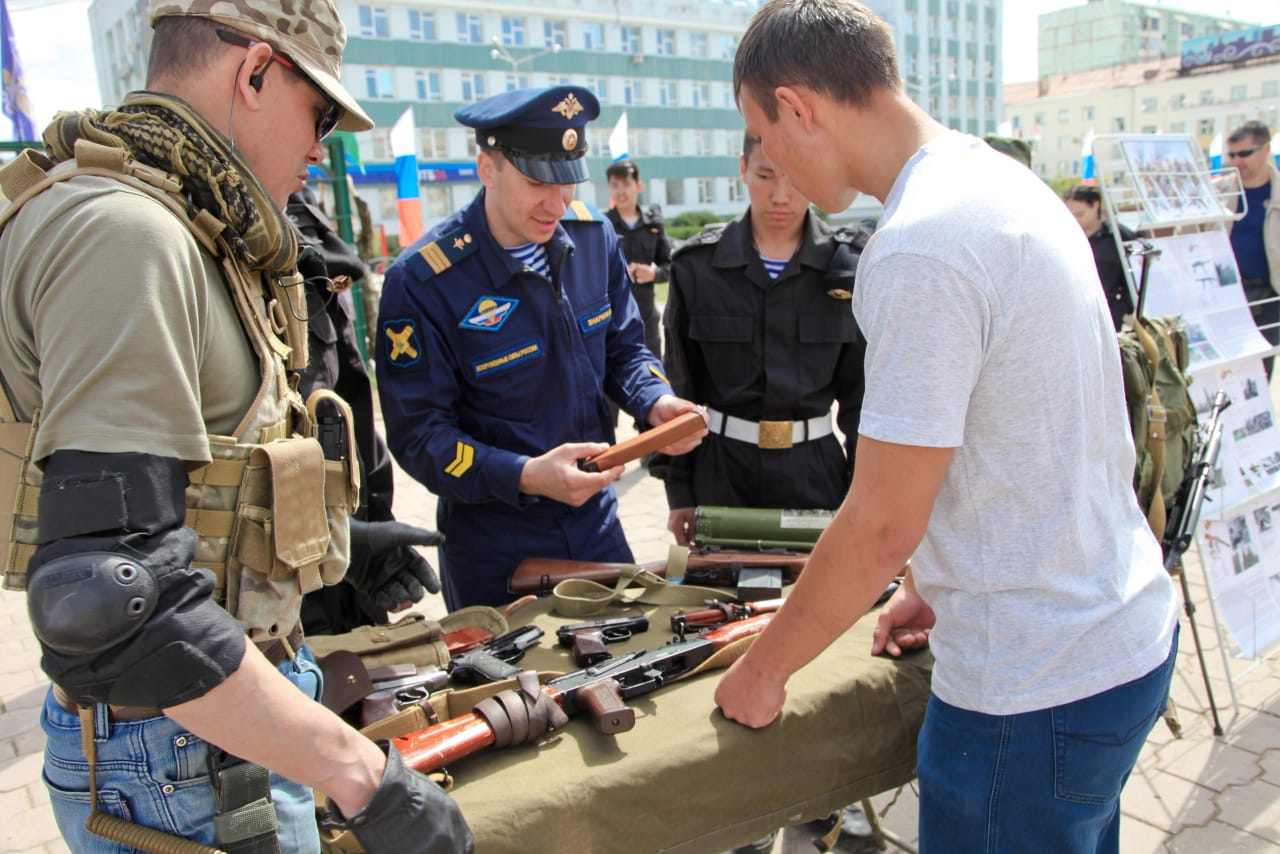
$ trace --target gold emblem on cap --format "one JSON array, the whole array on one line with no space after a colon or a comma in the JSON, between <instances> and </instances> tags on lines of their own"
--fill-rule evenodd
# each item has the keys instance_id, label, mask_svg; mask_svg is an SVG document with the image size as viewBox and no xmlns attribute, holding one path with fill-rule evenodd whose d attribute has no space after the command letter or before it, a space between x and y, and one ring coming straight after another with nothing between
<instances>
[{"instance_id":1,"label":"gold emblem on cap","mask_svg":"<svg viewBox=\"0 0 1280 854\"><path fill-rule=\"evenodd\" d=\"M573 93L570 93L560 102L552 108L552 111L562 114L565 119L571 119L585 109Z\"/></svg>"},{"instance_id":2,"label":"gold emblem on cap","mask_svg":"<svg viewBox=\"0 0 1280 854\"><path fill-rule=\"evenodd\" d=\"M572 151L576 148L578 141L578 134L574 129L570 128L565 131L562 138L562 146L565 151Z\"/></svg>"}]
</instances>

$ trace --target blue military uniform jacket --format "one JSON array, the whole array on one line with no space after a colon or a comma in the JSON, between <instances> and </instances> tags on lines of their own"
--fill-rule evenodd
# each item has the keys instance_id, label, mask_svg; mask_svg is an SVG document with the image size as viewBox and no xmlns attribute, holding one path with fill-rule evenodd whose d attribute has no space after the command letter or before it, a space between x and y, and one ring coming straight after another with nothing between
<instances>
[{"instance_id":1,"label":"blue military uniform jacket","mask_svg":"<svg viewBox=\"0 0 1280 854\"><path fill-rule=\"evenodd\" d=\"M559 550L545 535L551 513L562 527L561 541L594 536L592 525L616 528L616 501L610 488L576 511L550 500L520 494L519 477L526 461L565 442L614 441L613 426L605 393L633 416L643 419L658 397L671 391L658 361L645 347L643 325L630 294L628 276L613 228L590 206L574 201L546 248L552 281L522 266L488 233L482 191L473 202L407 249L387 273L381 301L376 362L381 401L390 447L403 468L441 498L440 528L446 535L446 592L467 565L466 572L506 577L518 559L541 551L543 556L581 557L583 544L568 542ZM483 564L467 543L483 534L488 552ZM590 559L630 560L624 542L608 556ZM463 517L485 531L461 530ZM620 528L608 535L620 540Z\"/></svg>"}]
</instances>

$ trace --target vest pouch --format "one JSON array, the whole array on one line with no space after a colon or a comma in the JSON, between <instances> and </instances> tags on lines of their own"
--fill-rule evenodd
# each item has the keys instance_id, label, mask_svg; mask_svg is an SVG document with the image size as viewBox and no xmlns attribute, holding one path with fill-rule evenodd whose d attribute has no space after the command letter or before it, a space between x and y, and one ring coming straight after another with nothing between
<instances>
[{"instance_id":1,"label":"vest pouch","mask_svg":"<svg viewBox=\"0 0 1280 854\"><path fill-rule=\"evenodd\" d=\"M321 447L312 438L281 439L252 448L240 485L232 536L236 567L228 572L228 610L250 629L263 628L288 631L300 612L301 595L323 586L319 567L331 544L329 519L322 502L314 500L324 494L325 468ZM292 618L292 623L282 624L281 617Z\"/></svg>"},{"instance_id":2,"label":"vest pouch","mask_svg":"<svg viewBox=\"0 0 1280 854\"><path fill-rule=\"evenodd\" d=\"M39 417L38 409L31 423L7 420L0 423L0 555L4 589L25 590L27 564L36 547L37 529L37 512L41 475L31 459Z\"/></svg>"}]
</instances>

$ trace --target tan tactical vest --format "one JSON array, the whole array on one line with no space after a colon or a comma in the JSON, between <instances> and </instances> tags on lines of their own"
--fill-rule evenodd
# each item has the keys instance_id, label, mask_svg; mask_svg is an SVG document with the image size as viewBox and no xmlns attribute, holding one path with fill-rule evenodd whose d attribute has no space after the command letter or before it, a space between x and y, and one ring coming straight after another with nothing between
<instances>
[{"instance_id":1,"label":"tan tactical vest","mask_svg":"<svg viewBox=\"0 0 1280 854\"><path fill-rule=\"evenodd\" d=\"M286 373L306 366L306 307L290 303L290 293L302 294L298 274L278 280L249 270L231 252L221 234L226 226L206 210L189 217L178 178L128 158L125 151L80 140L75 147L75 162L56 166L42 154L28 149L0 172L0 189L10 202L0 215L0 231L22 204L56 182L82 175L110 176L163 202L218 262L260 366L261 380L255 400L231 436L209 435L212 462L190 472L186 498L186 524L199 535L194 565L211 570L216 578L215 597L259 643L285 636L298 624L302 594L341 580L348 562L348 519L359 501L359 467L350 460L326 460L314 434L315 405L322 399L332 400L347 421L348 448L356 448L353 423L346 405L331 392L317 391L305 406ZM28 423L19 421L0 383L0 549L6 589L24 589L27 562L35 549L40 472L31 456L39 420L39 409Z\"/></svg>"}]
</instances>

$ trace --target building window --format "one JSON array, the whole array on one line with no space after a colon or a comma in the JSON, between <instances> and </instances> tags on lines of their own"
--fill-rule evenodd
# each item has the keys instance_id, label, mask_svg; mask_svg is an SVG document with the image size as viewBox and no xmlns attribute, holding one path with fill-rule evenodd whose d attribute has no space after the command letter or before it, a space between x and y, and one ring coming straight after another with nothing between
<instances>
[{"instance_id":1,"label":"building window","mask_svg":"<svg viewBox=\"0 0 1280 854\"><path fill-rule=\"evenodd\" d=\"M692 104L695 107L706 107L710 106L710 84L706 82L696 81L691 84Z\"/></svg>"},{"instance_id":2,"label":"building window","mask_svg":"<svg viewBox=\"0 0 1280 854\"><path fill-rule=\"evenodd\" d=\"M675 38L674 31L670 30L656 30L655 53L658 55L670 56L675 54Z\"/></svg>"},{"instance_id":3,"label":"building window","mask_svg":"<svg viewBox=\"0 0 1280 854\"><path fill-rule=\"evenodd\" d=\"M727 190L727 202L734 204L742 203L744 200L744 187L740 181L734 180L729 180Z\"/></svg>"},{"instance_id":4,"label":"building window","mask_svg":"<svg viewBox=\"0 0 1280 854\"><path fill-rule=\"evenodd\" d=\"M505 91L513 91L530 87L530 77L526 74L507 74L504 81Z\"/></svg>"},{"instance_id":5,"label":"building window","mask_svg":"<svg viewBox=\"0 0 1280 854\"><path fill-rule=\"evenodd\" d=\"M366 97L372 100L381 99L390 99L394 97L394 86L392 70L387 68L370 68L365 70L366 86Z\"/></svg>"},{"instance_id":6,"label":"building window","mask_svg":"<svg viewBox=\"0 0 1280 854\"><path fill-rule=\"evenodd\" d=\"M586 87L592 91L600 100L605 100L607 89L605 78L599 77L588 77L585 83Z\"/></svg>"},{"instance_id":7,"label":"building window","mask_svg":"<svg viewBox=\"0 0 1280 854\"><path fill-rule=\"evenodd\" d=\"M623 89L623 102L627 105L642 105L644 102L644 80L637 78L629 78L624 80Z\"/></svg>"},{"instance_id":8,"label":"building window","mask_svg":"<svg viewBox=\"0 0 1280 854\"><path fill-rule=\"evenodd\" d=\"M706 33L692 33L689 35L690 51L690 56L697 58L708 58L708 37Z\"/></svg>"},{"instance_id":9,"label":"building window","mask_svg":"<svg viewBox=\"0 0 1280 854\"><path fill-rule=\"evenodd\" d=\"M456 17L457 35L457 42L462 43L479 44L483 42L482 24L480 16L458 13Z\"/></svg>"},{"instance_id":10,"label":"building window","mask_svg":"<svg viewBox=\"0 0 1280 854\"><path fill-rule=\"evenodd\" d=\"M694 130L695 156L705 157L713 155L713 142L712 131L705 129Z\"/></svg>"},{"instance_id":11,"label":"building window","mask_svg":"<svg viewBox=\"0 0 1280 854\"><path fill-rule=\"evenodd\" d=\"M1186 133L1186 123L1182 121L1171 122L1169 129L1169 133Z\"/></svg>"},{"instance_id":12,"label":"building window","mask_svg":"<svg viewBox=\"0 0 1280 854\"><path fill-rule=\"evenodd\" d=\"M415 86L417 99L421 101L441 101L440 71L424 71L420 70L415 72Z\"/></svg>"},{"instance_id":13,"label":"building window","mask_svg":"<svg viewBox=\"0 0 1280 854\"><path fill-rule=\"evenodd\" d=\"M566 23L562 21L556 21L546 20L544 23L544 46L551 49L557 45L563 47L567 45L566 30Z\"/></svg>"},{"instance_id":14,"label":"building window","mask_svg":"<svg viewBox=\"0 0 1280 854\"><path fill-rule=\"evenodd\" d=\"M1242 84L1240 85L1231 86L1230 98L1233 102L1246 100L1247 96L1247 86Z\"/></svg>"},{"instance_id":15,"label":"building window","mask_svg":"<svg viewBox=\"0 0 1280 854\"><path fill-rule=\"evenodd\" d=\"M1070 111L1067 109L1063 109L1058 112L1057 119L1058 123L1062 124L1070 122Z\"/></svg>"},{"instance_id":16,"label":"building window","mask_svg":"<svg viewBox=\"0 0 1280 854\"><path fill-rule=\"evenodd\" d=\"M422 159L427 160L435 160L448 158L448 135L446 129L436 128L434 129L426 129L419 131L419 152Z\"/></svg>"},{"instance_id":17,"label":"building window","mask_svg":"<svg viewBox=\"0 0 1280 854\"><path fill-rule=\"evenodd\" d=\"M1159 132L1159 129L1157 125L1145 125L1141 128L1140 132L1144 134L1154 134Z\"/></svg>"},{"instance_id":18,"label":"building window","mask_svg":"<svg viewBox=\"0 0 1280 854\"><path fill-rule=\"evenodd\" d=\"M359 5L358 12L360 35L367 37L380 38L389 38L389 29L387 8L383 7Z\"/></svg>"},{"instance_id":19,"label":"building window","mask_svg":"<svg viewBox=\"0 0 1280 854\"><path fill-rule=\"evenodd\" d=\"M1199 101L1200 105L1212 105L1214 102L1214 94L1213 90L1202 90L1200 93L1200 99Z\"/></svg>"},{"instance_id":20,"label":"building window","mask_svg":"<svg viewBox=\"0 0 1280 854\"><path fill-rule=\"evenodd\" d=\"M583 49L589 51L603 51L605 47L605 42L603 32L603 25L599 23L587 23L583 25Z\"/></svg>"},{"instance_id":21,"label":"building window","mask_svg":"<svg viewBox=\"0 0 1280 854\"><path fill-rule=\"evenodd\" d=\"M684 183L682 179L668 179L666 182L666 204L675 206L684 204Z\"/></svg>"},{"instance_id":22,"label":"building window","mask_svg":"<svg viewBox=\"0 0 1280 854\"><path fill-rule=\"evenodd\" d=\"M1158 98L1154 97L1147 97L1142 100L1141 105L1141 112L1155 112L1158 108Z\"/></svg>"},{"instance_id":23,"label":"building window","mask_svg":"<svg viewBox=\"0 0 1280 854\"><path fill-rule=\"evenodd\" d=\"M678 106L676 82L671 80L658 81L658 105L672 107Z\"/></svg>"},{"instance_id":24,"label":"building window","mask_svg":"<svg viewBox=\"0 0 1280 854\"><path fill-rule=\"evenodd\" d=\"M714 189L714 179L710 178L701 178L697 180L697 192L699 204L711 204L715 202Z\"/></svg>"},{"instance_id":25,"label":"building window","mask_svg":"<svg viewBox=\"0 0 1280 854\"><path fill-rule=\"evenodd\" d=\"M1200 119L1197 128L1199 136L1207 136L1214 133L1214 119Z\"/></svg>"},{"instance_id":26,"label":"building window","mask_svg":"<svg viewBox=\"0 0 1280 854\"><path fill-rule=\"evenodd\" d=\"M719 51L721 59L733 59L735 55L738 42L738 37L731 35L721 35L719 41Z\"/></svg>"},{"instance_id":27,"label":"building window","mask_svg":"<svg viewBox=\"0 0 1280 854\"><path fill-rule=\"evenodd\" d=\"M1081 119L1084 121L1091 121L1095 119L1095 107L1091 105L1082 107L1081 112Z\"/></svg>"},{"instance_id":28,"label":"building window","mask_svg":"<svg viewBox=\"0 0 1280 854\"><path fill-rule=\"evenodd\" d=\"M503 45L519 47L526 45L526 22L524 18L505 17L501 18L502 33L501 40Z\"/></svg>"},{"instance_id":29,"label":"building window","mask_svg":"<svg viewBox=\"0 0 1280 854\"><path fill-rule=\"evenodd\" d=\"M1124 116L1118 116L1113 118L1112 123L1112 132L1121 133L1125 131L1126 122Z\"/></svg>"},{"instance_id":30,"label":"building window","mask_svg":"<svg viewBox=\"0 0 1280 854\"><path fill-rule=\"evenodd\" d=\"M421 189L421 194L425 203L426 215L431 218L442 218L451 214L454 210L450 196L450 188L447 183L441 184L427 183Z\"/></svg>"},{"instance_id":31,"label":"building window","mask_svg":"<svg viewBox=\"0 0 1280 854\"><path fill-rule=\"evenodd\" d=\"M381 130L376 129L360 136L368 136L368 150L367 157L362 147L362 156L369 160L378 161L394 160L390 153L390 129Z\"/></svg>"},{"instance_id":32,"label":"building window","mask_svg":"<svg viewBox=\"0 0 1280 854\"><path fill-rule=\"evenodd\" d=\"M482 99L486 96L485 75L482 73L463 73L461 78L462 88L462 100L468 102Z\"/></svg>"},{"instance_id":33,"label":"building window","mask_svg":"<svg viewBox=\"0 0 1280 854\"><path fill-rule=\"evenodd\" d=\"M662 133L663 151L663 155L668 156L680 156L682 147L680 142L681 136L681 132L676 129L664 129Z\"/></svg>"},{"instance_id":34,"label":"building window","mask_svg":"<svg viewBox=\"0 0 1280 854\"><path fill-rule=\"evenodd\" d=\"M1262 97L1267 98L1273 98L1280 95L1280 81L1272 80L1268 80L1262 82Z\"/></svg>"},{"instance_id":35,"label":"building window","mask_svg":"<svg viewBox=\"0 0 1280 854\"><path fill-rule=\"evenodd\" d=\"M624 26L620 28L621 46L622 53L631 54L636 54L641 52L641 44L640 31L638 27L628 26Z\"/></svg>"},{"instance_id":36,"label":"building window","mask_svg":"<svg viewBox=\"0 0 1280 854\"><path fill-rule=\"evenodd\" d=\"M1169 110L1180 110L1186 107L1186 94L1173 94L1169 100Z\"/></svg>"},{"instance_id":37,"label":"building window","mask_svg":"<svg viewBox=\"0 0 1280 854\"><path fill-rule=\"evenodd\" d=\"M410 9L408 12L409 30L410 39L422 41L437 41L434 12L425 10Z\"/></svg>"}]
</instances>

